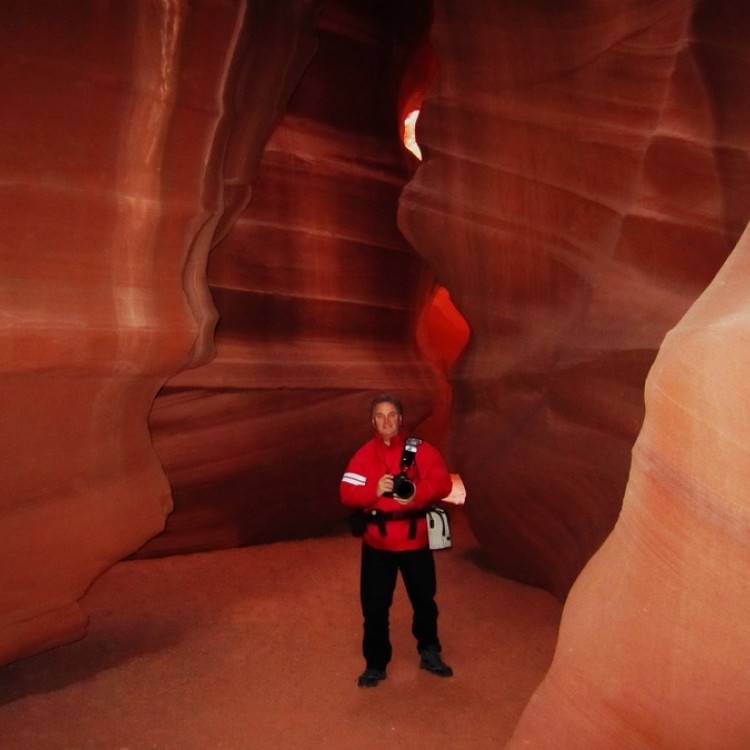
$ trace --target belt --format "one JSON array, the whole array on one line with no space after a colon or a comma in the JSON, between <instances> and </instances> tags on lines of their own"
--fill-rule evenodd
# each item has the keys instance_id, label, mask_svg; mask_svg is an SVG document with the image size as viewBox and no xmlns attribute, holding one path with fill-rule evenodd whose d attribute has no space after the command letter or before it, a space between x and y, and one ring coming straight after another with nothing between
<instances>
[{"instance_id":1,"label":"belt","mask_svg":"<svg viewBox=\"0 0 750 750\"><path fill-rule=\"evenodd\" d=\"M387 536L386 522L397 520L410 520L409 535L410 540L416 538L416 519L425 516L427 512L423 509L415 510L399 510L388 512L373 509L367 512L368 522L374 523L378 526L381 536Z\"/></svg>"}]
</instances>

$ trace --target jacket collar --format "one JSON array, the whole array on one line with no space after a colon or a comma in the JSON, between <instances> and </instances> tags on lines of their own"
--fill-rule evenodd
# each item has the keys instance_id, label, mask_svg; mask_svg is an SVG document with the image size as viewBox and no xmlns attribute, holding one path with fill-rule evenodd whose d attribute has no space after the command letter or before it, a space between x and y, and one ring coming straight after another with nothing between
<instances>
[{"instance_id":1,"label":"jacket collar","mask_svg":"<svg viewBox=\"0 0 750 750\"><path fill-rule=\"evenodd\" d=\"M390 445L387 446L379 434L375 434L374 438L377 444L387 450L392 449L401 449L405 443L407 435L405 431L402 430L392 438L391 437Z\"/></svg>"}]
</instances>

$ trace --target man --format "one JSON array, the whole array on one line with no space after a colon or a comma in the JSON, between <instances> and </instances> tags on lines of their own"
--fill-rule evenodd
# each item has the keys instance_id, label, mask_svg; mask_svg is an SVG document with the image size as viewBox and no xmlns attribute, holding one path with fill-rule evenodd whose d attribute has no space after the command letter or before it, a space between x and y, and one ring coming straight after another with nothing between
<instances>
[{"instance_id":1,"label":"man","mask_svg":"<svg viewBox=\"0 0 750 750\"><path fill-rule=\"evenodd\" d=\"M368 520L362 540L360 595L364 620L363 653L367 667L358 679L359 687L374 687L386 677L386 669L392 655L389 633L389 612L399 570L413 609L412 632L417 642L421 668L443 677L452 676L452 669L441 660L437 626L438 610L435 602L436 580L433 554L429 547L424 510L450 494L452 482L444 462L437 450L426 442L417 441L416 452L403 453L407 438L402 428L403 412L401 403L391 395L383 394L374 399L371 405L371 420L376 433L353 456L341 480L340 493L342 503L349 508L368 511ZM408 482L398 482L394 493L394 479L401 474L402 454L414 459L412 464L405 472Z\"/></svg>"}]
</instances>

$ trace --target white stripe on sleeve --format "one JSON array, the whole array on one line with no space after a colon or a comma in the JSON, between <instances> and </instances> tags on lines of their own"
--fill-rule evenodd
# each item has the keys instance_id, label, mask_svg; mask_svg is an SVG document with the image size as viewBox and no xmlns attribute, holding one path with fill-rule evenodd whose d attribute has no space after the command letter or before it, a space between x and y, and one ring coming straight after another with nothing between
<instances>
[{"instance_id":1,"label":"white stripe on sleeve","mask_svg":"<svg viewBox=\"0 0 750 750\"><path fill-rule=\"evenodd\" d=\"M343 476L341 481L355 486L366 486L366 477L362 475L351 472L346 472Z\"/></svg>"}]
</instances>

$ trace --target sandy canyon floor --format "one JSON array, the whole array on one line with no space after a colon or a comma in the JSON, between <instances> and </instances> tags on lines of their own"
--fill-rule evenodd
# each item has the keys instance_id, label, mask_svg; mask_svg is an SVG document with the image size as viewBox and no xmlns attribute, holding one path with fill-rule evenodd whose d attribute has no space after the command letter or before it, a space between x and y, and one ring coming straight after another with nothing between
<instances>
[{"instance_id":1,"label":"sandy canyon floor","mask_svg":"<svg viewBox=\"0 0 750 750\"><path fill-rule=\"evenodd\" d=\"M453 678L440 678L418 669L418 658L410 630L410 608L400 580L391 618L394 653L386 681L371 689L357 688L356 677L364 667L360 653L361 621L358 600L359 542L345 534L312 540L117 564L95 583L82 602L91 619L88 635L82 640L0 668L0 746L5 750L345 750L362 748L480 750L502 748L552 658L562 606L548 594L506 580L488 571L459 508L452 514L454 548L436 553L443 658L455 669Z\"/></svg>"}]
</instances>

